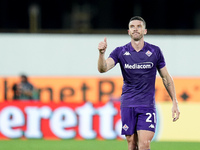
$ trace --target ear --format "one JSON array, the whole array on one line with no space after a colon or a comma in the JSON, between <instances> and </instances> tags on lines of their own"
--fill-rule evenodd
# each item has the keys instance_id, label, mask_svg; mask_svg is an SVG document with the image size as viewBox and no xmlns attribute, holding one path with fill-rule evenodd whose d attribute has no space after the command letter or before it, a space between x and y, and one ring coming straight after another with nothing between
<instances>
[{"instance_id":1,"label":"ear","mask_svg":"<svg viewBox=\"0 0 200 150\"><path fill-rule=\"evenodd\" d=\"M144 34L147 34L147 29L145 29L144 32Z\"/></svg>"},{"instance_id":2,"label":"ear","mask_svg":"<svg viewBox=\"0 0 200 150\"><path fill-rule=\"evenodd\" d=\"M130 30L128 28L127 32L128 30L128 35L130 35Z\"/></svg>"}]
</instances>

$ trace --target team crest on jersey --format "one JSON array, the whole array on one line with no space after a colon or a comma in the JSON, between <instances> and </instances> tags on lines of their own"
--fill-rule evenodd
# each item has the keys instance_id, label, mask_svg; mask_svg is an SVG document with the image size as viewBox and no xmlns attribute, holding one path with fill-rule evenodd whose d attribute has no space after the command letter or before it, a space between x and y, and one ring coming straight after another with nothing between
<instances>
[{"instance_id":1,"label":"team crest on jersey","mask_svg":"<svg viewBox=\"0 0 200 150\"><path fill-rule=\"evenodd\" d=\"M122 128L126 131L127 131L129 127L125 124Z\"/></svg>"},{"instance_id":2,"label":"team crest on jersey","mask_svg":"<svg viewBox=\"0 0 200 150\"><path fill-rule=\"evenodd\" d=\"M153 53L148 50L145 54L149 57L152 55L152 54Z\"/></svg>"}]
</instances>

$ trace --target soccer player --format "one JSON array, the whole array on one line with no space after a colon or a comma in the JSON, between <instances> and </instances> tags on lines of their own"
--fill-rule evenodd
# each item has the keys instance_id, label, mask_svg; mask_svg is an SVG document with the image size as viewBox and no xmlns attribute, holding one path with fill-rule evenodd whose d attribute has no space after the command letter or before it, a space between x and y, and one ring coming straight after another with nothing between
<instances>
[{"instance_id":1,"label":"soccer player","mask_svg":"<svg viewBox=\"0 0 200 150\"><path fill-rule=\"evenodd\" d=\"M131 42L123 46L117 48L113 50L107 59L105 59L105 54L107 46L107 39L104 37L104 41L100 42L98 46L99 53L98 64L98 69L100 73L106 72L112 68L118 63L120 64L124 84L123 85L121 97L121 108L122 130L122 135L125 135L128 143L128 150L150 150L150 143L154 135L156 126L156 120L155 97L155 86L156 74L157 69L162 79L164 85L168 93L172 100L172 117L175 122L179 117L180 113L176 97L174 83L172 78L169 74L166 66L164 57L159 47L148 43L144 41L144 35L147 34L146 23L142 17L136 16L130 19L128 26L128 33L131 38Z\"/></svg>"}]
</instances>

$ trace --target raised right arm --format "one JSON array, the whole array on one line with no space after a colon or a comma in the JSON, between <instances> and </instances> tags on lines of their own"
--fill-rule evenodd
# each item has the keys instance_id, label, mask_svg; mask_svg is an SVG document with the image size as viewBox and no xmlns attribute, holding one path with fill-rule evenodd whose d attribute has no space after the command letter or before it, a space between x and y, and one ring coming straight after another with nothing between
<instances>
[{"instance_id":1,"label":"raised right arm","mask_svg":"<svg viewBox=\"0 0 200 150\"><path fill-rule=\"evenodd\" d=\"M104 40L105 41L100 42L98 46L99 53L98 66L98 71L101 73L107 72L109 70L114 67L115 63L113 59L109 57L110 58L105 59L105 53L107 46L107 41L105 37Z\"/></svg>"}]
</instances>

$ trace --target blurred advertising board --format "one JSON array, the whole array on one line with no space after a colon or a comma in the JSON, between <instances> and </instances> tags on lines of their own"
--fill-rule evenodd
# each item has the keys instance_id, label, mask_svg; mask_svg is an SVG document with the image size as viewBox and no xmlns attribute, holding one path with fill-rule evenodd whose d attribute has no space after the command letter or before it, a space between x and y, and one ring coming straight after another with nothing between
<instances>
[{"instance_id":1,"label":"blurred advertising board","mask_svg":"<svg viewBox=\"0 0 200 150\"><path fill-rule=\"evenodd\" d=\"M113 102L101 103L93 104L88 102L82 103L63 103L65 102L57 103L51 102L47 104L40 102L16 102L0 102L0 139L14 139L12 138L38 139L42 138L47 139L113 139L124 139L124 136L120 135L121 130L120 107L120 102ZM197 119L200 113L200 103L194 103L184 102L179 105L181 112L180 119L176 122L172 122L171 110L172 104L169 102L162 102L157 104L157 126L155 135L153 140L160 141L200 141L200 132L199 127L200 125L200 121Z\"/></svg>"},{"instance_id":2,"label":"blurred advertising board","mask_svg":"<svg viewBox=\"0 0 200 150\"><path fill-rule=\"evenodd\" d=\"M185 102L179 103L179 107L181 114L180 112L180 117L178 121L174 122L172 121L172 117L171 112L172 104L167 102L163 102L165 103L159 103L157 104L158 116L159 128L157 133L156 140L163 141L183 141L187 142L192 141L200 142L200 129L199 131L200 123L199 117L200 109L200 103L194 102Z\"/></svg>"},{"instance_id":3,"label":"blurred advertising board","mask_svg":"<svg viewBox=\"0 0 200 150\"><path fill-rule=\"evenodd\" d=\"M53 103L44 104L40 102L3 102L0 106L0 138L34 138L57 139L74 139L72 138L81 139L96 139L94 138L103 139L115 139L121 137L120 133L121 123L119 111L120 104L116 103L96 104L94 105L90 103L75 104L69 103L61 103L57 104Z\"/></svg>"},{"instance_id":4,"label":"blurred advertising board","mask_svg":"<svg viewBox=\"0 0 200 150\"><path fill-rule=\"evenodd\" d=\"M120 98L123 81L121 77L29 77L29 81L33 84L36 89L35 95L35 99L45 103L52 102L68 102L77 103L90 102L94 104L100 102L105 103L111 101L119 101ZM200 77L193 78L191 77L174 77L176 92L179 102L185 102L183 101L192 102L200 102ZM20 81L18 77L0 77L0 102L7 101L12 101L13 95L12 86ZM155 97L157 102L162 102L171 101L163 85L161 77L157 77L156 84L155 86L156 90Z\"/></svg>"},{"instance_id":5,"label":"blurred advertising board","mask_svg":"<svg viewBox=\"0 0 200 150\"><path fill-rule=\"evenodd\" d=\"M19 77L0 77L0 139L25 138L65 139L124 139L124 136L119 135L121 131L120 108L120 98L123 81L121 77L69 77L29 77L29 81L33 84L36 89L36 99L27 101L13 100L13 94L12 87L15 83L19 83ZM177 98L178 98L181 115L180 119L176 122L172 122L171 113L171 101L163 85L161 78L157 77L155 88L156 88L155 96L157 104L157 111L158 123L154 139L160 141L200 141L200 129L199 131L200 122L197 118L200 113L200 77L174 77Z\"/></svg>"}]
</instances>

